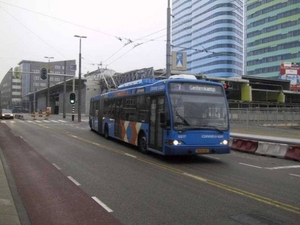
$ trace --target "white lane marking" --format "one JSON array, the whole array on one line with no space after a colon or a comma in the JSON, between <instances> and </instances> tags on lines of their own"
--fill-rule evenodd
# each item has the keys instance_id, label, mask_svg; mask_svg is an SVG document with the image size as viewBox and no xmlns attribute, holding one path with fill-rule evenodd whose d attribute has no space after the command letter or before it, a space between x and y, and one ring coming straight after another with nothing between
<instances>
[{"instance_id":1,"label":"white lane marking","mask_svg":"<svg viewBox=\"0 0 300 225\"><path fill-rule=\"evenodd\" d=\"M262 167L249 164L242 163L238 163L241 165L248 166L250 167L262 169Z\"/></svg>"},{"instance_id":2,"label":"white lane marking","mask_svg":"<svg viewBox=\"0 0 300 225\"><path fill-rule=\"evenodd\" d=\"M43 120L43 122L49 123L49 121L47 120Z\"/></svg>"},{"instance_id":3,"label":"white lane marking","mask_svg":"<svg viewBox=\"0 0 300 225\"><path fill-rule=\"evenodd\" d=\"M299 177L300 179L300 175L294 174L288 174L292 176Z\"/></svg>"},{"instance_id":4,"label":"white lane marking","mask_svg":"<svg viewBox=\"0 0 300 225\"><path fill-rule=\"evenodd\" d=\"M207 179L202 178L191 174L185 173L183 173L183 175L196 179L202 181L207 182Z\"/></svg>"},{"instance_id":5,"label":"white lane marking","mask_svg":"<svg viewBox=\"0 0 300 225\"><path fill-rule=\"evenodd\" d=\"M67 123L67 121L61 120L57 120L64 123Z\"/></svg>"},{"instance_id":6,"label":"white lane marking","mask_svg":"<svg viewBox=\"0 0 300 225\"><path fill-rule=\"evenodd\" d=\"M50 120L50 121L56 123L60 123L58 121L54 120Z\"/></svg>"},{"instance_id":7,"label":"white lane marking","mask_svg":"<svg viewBox=\"0 0 300 225\"><path fill-rule=\"evenodd\" d=\"M57 168L55 169L61 170L61 168L54 163L53 162L53 166Z\"/></svg>"},{"instance_id":8,"label":"white lane marking","mask_svg":"<svg viewBox=\"0 0 300 225\"><path fill-rule=\"evenodd\" d=\"M30 120L26 121L29 123L33 123L34 122Z\"/></svg>"},{"instance_id":9,"label":"white lane marking","mask_svg":"<svg viewBox=\"0 0 300 225\"><path fill-rule=\"evenodd\" d=\"M6 122L7 121L2 121L0 122L5 124Z\"/></svg>"},{"instance_id":10,"label":"white lane marking","mask_svg":"<svg viewBox=\"0 0 300 225\"><path fill-rule=\"evenodd\" d=\"M37 120L34 122L41 123L41 121Z\"/></svg>"},{"instance_id":11,"label":"white lane marking","mask_svg":"<svg viewBox=\"0 0 300 225\"><path fill-rule=\"evenodd\" d=\"M220 158L212 156L205 155L201 155L201 156L205 156L204 157L213 159L220 160Z\"/></svg>"},{"instance_id":12,"label":"white lane marking","mask_svg":"<svg viewBox=\"0 0 300 225\"><path fill-rule=\"evenodd\" d=\"M299 168L300 168L300 165L293 165L289 166L285 166L271 167L265 169L267 169L271 170L284 169Z\"/></svg>"},{"instance_id":13,"label":"white lane marking","mask_svg":"<svg viewBox=\"0 0 300 225\"><path fill-rule=\"evenodd\" d=\"M126 155L133 158L138 158L136 156L126 153L124 154Z\"/></svg>"},{"instance_id":14,"label":"white lane marking","mask_svg":"<svg viewBox=\"0 0 300 225\"><path fill-rule=\"evenodd\" d=\"M14 121L9 121L12 123L17 123Z\"/></svg>"},{"instance_id":15,"label":"white lane marking","mask_svg":"<svg viewBox=\"0 0 300 225\"><path fill-rule=\"evenodd\" d=\"M70 176L68 176L68 177L72 182L78 186L82 185L81 184L75 180L75 179Z\"/></svg>"},{"instance_id":16,"label":"white lane marking","mask_svg":"<svg viewBox=\"0 0 300 225\"><path fill-rule=\"evenodd\" d=\"M111 209L105 204L96 197L94 196L91 198L93 199L107 211L109 212L113 212L113 210Z\"/></svg>"}]
</instances>

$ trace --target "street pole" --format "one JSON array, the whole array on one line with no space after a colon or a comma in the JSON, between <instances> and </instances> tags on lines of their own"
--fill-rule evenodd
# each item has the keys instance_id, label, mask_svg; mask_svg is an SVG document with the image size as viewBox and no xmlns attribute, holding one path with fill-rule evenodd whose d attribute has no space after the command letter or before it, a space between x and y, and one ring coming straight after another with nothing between
<instances>
[{"instance_id":1,"label":"street pole","mask_svg":"<svg viewBox=\"0 0 300 225\"><path fill-rule=\"evenodd\" d=\"M35 114L36 110L36 88L34 88L34 98L33 103L34 101L33 107L33 111Z\"/></svg>"},{"instance_id":2,"label":"street pole","mask_svg":"<svg viewBox=\"0 0 300 225\"><path fill-rule=\"evenodd\" d=\"M63 101L63 118L66 118L66 76L64 76L64 86ZM64 74L66 74L66 61L64 61Z\"/></svg>"},{"instance_id":3,"label":"street pole","mask_svg":"<svg viewBox=\"0 0 300 225\"><path fill-rule=\"evenodd\" d=\"M73 36L79 38L79 71L78 88L78 122L81 122L81 40L82 38L86 38L88 37L84 36L75 35Z\"/></svg>"},{"instance_id":4,"label":"street pole","mask_svg":"<svg viewBox=\"0 0 300 225\"><path fill-rule=\"evenodd\" d=\"M75 93L75 78L76 72L73 77L73 83L72 92ZM74 121L74 117L75 107L73 103L72 108L72 121Z\"/></svg>"},{"instance_id":5,"label":"street pole","mask_svg":"<svg viewBox=\"0 0 300 225\"><path fill-rule=\"evenodd\" d=\"M47 83L47 94L46 103L46 107L45 111L47 108L48 106L49 108L50 103L49 105L50 101L50 74L49 76L50 70L50 59L52 59L55 57L50 57L47 56L43 57L48 59L48 68Z\"/></svg>"},{"instance_id":6,"label":"street pole","mask_svg":"<svg viewBox=\"0 0 300 225\"><path fill-rule=\"evenodd\" d=\"M167 36L166 53L166 78L169 78L171 74L171 21L170 23L171 17L170 0L168 0L167 17Z\"/></svg>"}]
</instances>

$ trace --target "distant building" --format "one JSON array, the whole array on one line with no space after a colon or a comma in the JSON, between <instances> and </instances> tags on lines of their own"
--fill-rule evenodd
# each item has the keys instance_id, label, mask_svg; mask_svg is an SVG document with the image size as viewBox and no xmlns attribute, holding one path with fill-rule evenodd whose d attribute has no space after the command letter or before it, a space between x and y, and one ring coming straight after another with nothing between
<instances>
[{"instance_id":1,"label":"distant building","mask_svg":"<svg viewBox=\"0 0 300 225\"><path fill-rule=\"evenodd\" d=\"M280 71L281 62L289 62L300 63L300 21L299 17L300 13L300 0L277 0L275 1L266 0L262 1L247 1L247 37L247 76L256 76L266 78L278 78Z\"/></svg>"},{"instance_id":2,"label":"distant building","mask_svg":"<svg viewBox=\"0 0 300 225\"><path fill-rule=\"evenodd\" d=\"M42 80L40 76L40 69L43 67L47 68L51 74L62 74L75 75L76 69L76 61L74 60L46 62L23 60L19 63L20 70L22 71L21 75L22 83L22 104L23 108L29 108L29 101L28 94L48 87L48 79ZM50 78L50 86L52 86L63 81L65 77L61 76L56 76L52 75L48 78Z\"/></svg>"},{"instance_id":3,"label":"distant building","mask_svg":"<svg viewBox=\"0 0 300 225\"><path fill-rule=\"evenodd\" d=\"M244 5L242 0L224 0L220 1L204 0L173 0L172 15L174 17L172 23L172 51L183 52L187 52L187 72L199 74L203 74L209 76L226 77L239 76L243 75L243 62L244 30L243 21Z\"/></svg>"},{"instance_id":4,"label":"distant building","mask_svg":"<svg viewBox=\"0 0 300 225\"><path fill-rule=\"evenodd\" d=\"M0 84L0 108L5 109L3 108L14 109L20 109L21 107L21 79L19 69L19 67L14 68L16 69L11 68L6 74Z\"/></svg>"}]
</instances>

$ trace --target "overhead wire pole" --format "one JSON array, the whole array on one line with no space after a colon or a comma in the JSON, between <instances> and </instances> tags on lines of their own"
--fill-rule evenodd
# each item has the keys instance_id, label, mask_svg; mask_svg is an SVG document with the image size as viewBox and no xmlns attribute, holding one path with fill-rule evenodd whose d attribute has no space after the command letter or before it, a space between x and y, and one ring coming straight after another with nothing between
<instances>
[{"instance_id":1,"label":"overhead wire pole","mask_svg":"<svg viewBox=\"0 0 300 225\"><path fill-rule=\"evenodd\" d=\"M79 38L79 72L78 89L78 122L81 122L81 39L84 38L88 38L85 36L75 35L73 36Z\"/></svg>"},{"instance_id":2,"label":"overhead wire pole","mask_svg":"<svg viewBox=\"0 0 300 225\"><path fill-rule=\"evenodd\" d=\"M47 58L48 60L48 66L47 70L48 68L47 83L47 93L46 104L46 108L50 106L49 102L50 104L50 74L49 76L50 70L50 59L54 59L54 57L50 57L46 56L43 58Z\"/></svg>"},{"instance_id":3,"label":"overhead wire pole","mask_svg":"<svg viewBox=\"0 0 300 225\"><path fill-rule=\"evenodd\" d=\"M167 36L166 53L166 78L169 78L171 74L171 27L170 22L171 18L170 0L168 0L167 17Z\"/></svg>"},{"instance_id":4,"label":"overhead wire pole","mask_svg":"<svg viewBox=\"0 0 300 225\"><path fill-rule=\"evenodd\" d=\"M66 118L66 76L64 76L64 85L63 100L63 118ZM66 61L64 61L64 74L66 74Z\"/></svg>"}]
</instances>

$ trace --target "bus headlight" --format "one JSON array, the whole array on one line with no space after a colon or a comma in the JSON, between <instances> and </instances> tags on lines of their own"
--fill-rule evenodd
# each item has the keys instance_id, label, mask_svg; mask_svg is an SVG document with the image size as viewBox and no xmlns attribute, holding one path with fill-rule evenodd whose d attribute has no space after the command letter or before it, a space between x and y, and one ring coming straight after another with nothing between
<instances>
[{"instance_id":1,"label":"bus headlight","mask_svg":"<svg viewBox=\"0 0 300 225\"><path fill-rule=\"evenodd\" d=\"M228 141L226 140L224 140L220 142L221 143L219 144L228 145Z\"/></svg>"},{"instance_id":2,"label":"bus headlight","mask_svg":"<svg viewBox=\"0 0 300 225\"><path fill-rule=\"evenodd\" d=\"M182 141L174 140L169 140L168 143L169 145L173 145L176 146L182 144Z\"/></svg>"}]
</instances>

